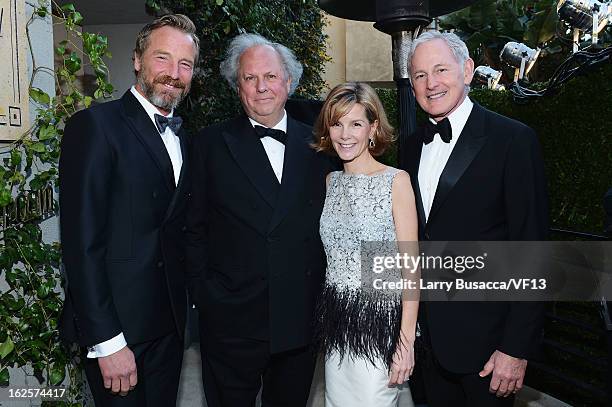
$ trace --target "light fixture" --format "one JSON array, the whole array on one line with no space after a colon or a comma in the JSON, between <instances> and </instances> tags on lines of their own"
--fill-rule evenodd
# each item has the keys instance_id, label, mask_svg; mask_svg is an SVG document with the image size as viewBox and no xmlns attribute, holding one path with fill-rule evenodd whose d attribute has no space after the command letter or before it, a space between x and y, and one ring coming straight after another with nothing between
<instances>
[{"instance_id":1,"label":"light fixture","mask_svg":"<svg viewBox=\"0 0 612 407\"><path fill-rule=\"evenodd\" d=\"M580 31L587 32L591 34L592 45L598 43L598 35L612 19L612 5L595 0L560 0L557 6L557 12L560 19L573 28L573 52L578 51Z\"/></svg>"},{"instance_id":2,"label":"light fixture","mask_svg":"<svg viewBox=\"0 0 612 407\"><path fill-rule=\"evenodd\" d=\"M515 42L508 42L503 48L500 54L500 60L515 68L514 82L524 78L533 67L540 53L540 48L533 49L524 44Z\"/></svg>"},{"instance_id":3,"label":"light fixture","mask_svg":"<svg viewBox=\"0 0 612 407\"><path fill-rule=\"evenodd\" d=\"M503 85L499 85L499 82L502 76L502 72L494 69L488 66L483 65L476 68L474 72L473 82L486 86L489 89L498 90L503 89Z\"/></svg>"}]
</instances>

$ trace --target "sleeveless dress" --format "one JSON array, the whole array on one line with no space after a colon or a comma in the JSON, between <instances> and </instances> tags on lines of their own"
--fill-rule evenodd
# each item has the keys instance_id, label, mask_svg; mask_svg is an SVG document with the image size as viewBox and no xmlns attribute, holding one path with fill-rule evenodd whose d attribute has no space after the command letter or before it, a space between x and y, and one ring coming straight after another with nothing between
<instances>
[{"instance_id":1,"label":"sleeveless dress","mask_svg":"<svg viewBox=\"0 0 612 407\"><path fill-rule=\"evenodd\" d=\"M316 338L325 354L326 398L326 407L364 406L389 407L398 406L400 395L402 406L413 406L407 384L388 388L389 369L399 334L401 319L401 297L378 293L374 289L363 290L361 272L362 242L383 242L396 240L395 226L392 211L392 185L394 177L400 170L390 167L375 175L349 174L339 171L331 173L320 223L320 233L327 257L326 281L317 308Z\"/></svg>"}]
</instances>

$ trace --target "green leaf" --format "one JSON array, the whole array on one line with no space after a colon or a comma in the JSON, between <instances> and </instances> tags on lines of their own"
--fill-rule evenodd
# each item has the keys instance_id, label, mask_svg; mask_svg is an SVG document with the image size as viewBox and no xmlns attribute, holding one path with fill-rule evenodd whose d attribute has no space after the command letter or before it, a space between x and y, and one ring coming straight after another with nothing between
<instances>
[{"instance_id":1,"label":"green leaf","mask_svg":"<svg viewBox=\"0 0 612 407\"><path fill-rule=\"evenodd\" d=\"M57 135L57 130L55 126L49 125L48 126L44 126L39 129L38 135L38 139L42 141L50 139Z\"/></svg>"},{"instance_id":2,"label":"green leaf","mask_svg":"<svg viewBox=\"0 0 612 407\"><path fill-rule=\"evenodd\" d=\"M66 50L65 46L59 46L55 48L55 53L58 55L63 56L65 54Z\"/></svg>"},{"instance_id":3,"label":"green leaf","mask_svg":"<svg viewBox=\"0 0 612 407\"><path fill-rule=\"evenodd\" d=\"M83 18L80 12L76 11L73 14L73 20L75 24L80 25L82 24Z\"/></svg>"},{"instance_id":4,"label":"green leaf","mask_svg":"<svg viewBox=\"0 0 612 407\"><path fill-rule=\"evenodd\" d=\"M50 96L39 88L31 88L29 92L30 97L36 102L40 104L48 105L50 102Z\"/></svg>"},{"instance_id":5,"label":"green leaf","mask_svg":"<svg viewBox=\"0 0 612 407\"><path fill-rule=\"evenodd\" d=\"M12 196L10 190L5 188L1 188L3 189L0 189L0 207L4 207L10 204Z\"/></svg>"},{"instance_id":6,"label":"green leaf","mask_svg":"<svg viewBox=\"0 0 612 407\"><path fill-rule=\"evenodd\" d=\"M35 142L37 143L33 143L30 147L30 149L36 152L41 153L45 152L46 150L45 144L41 142Z\"/></svg>"},{"instance_id":7,"label":"green leaf","mask_svg":"<svg viewBox=\"0 0 612 407\"><path fill-rule=\"evenodd\" d=\"M9 385L10 375L8 369L9 368L2 368L4 369L0 370L0 386L7 386Z\"/></svg>"},{"instance_id":8,"label":"green leaf","mask_svg":"<svg viewBox=\"0 0 612 407\"><path fill-rule=\"evenodd\" d=\"M67 11L75 12L75 8L73 4L71 3L70 3L63 5L61 8L62 10Z\"/></svg>"},{"instance_id":9,"label":"green leaf","mask_svg":"<svg viewBox=\"0 0 612 407\"><path fill-rule=\"evenodd\" d=\"M85 96L84 101L84 105L86 108L90 107L91 104L93 100L93 98L89 96Z\"/></svg>"},{"instance_id":10,"label":"green leaf","mask_svg":"<svg viewBox=\"0 0 612 407\"><path fill-rule=\"evenodd\" d=\"M47 16L48 12L46 8L47 7L39 7L35 12L38 16L43 18Z\"/></svg>"},{"instance_id":11,"label":"green leaf","mask_svg":"<svg viewBox=\"0 0 612 407\"><path fill-rule=\"evenodd\" d=\"M20 164L22 160L22 156L21 151L17 150L18 149L13 149L11 152L11 165L15 167L16 167Z\"/></svg>"},{"instance_id":12,"label":"green leaf","mask_svg":"<svg viewBox=\"0 0 612 407\"><path fill-rule=\"evenodd\" d=\"M3 359L14 350L14 344L10 337L11 336L7 337L6 341L2 343L0 343L0 359Z\"/></svg>"},{"instance_id":13,"label":"green leaf","mask_svg":"<svg viewBox=\"0 0 612 407\"><path fill-rule=\"evenodd\" d=\"M223 4L224 1L222 0L216 0L217 7L218 6L224 5Z\"/></svg>"},{"instance_id":14,"label":"green leaf","mask_svg":"<svg viewBox=\"0 0 612 407\"><path fill-rule=\"evenodd\" d=\"M51 367L49 375L49 381L52 386L56 386L61 384L63 381L65 377L65 367L61 364L53 364Z\"/></svg>"}]
</instances>

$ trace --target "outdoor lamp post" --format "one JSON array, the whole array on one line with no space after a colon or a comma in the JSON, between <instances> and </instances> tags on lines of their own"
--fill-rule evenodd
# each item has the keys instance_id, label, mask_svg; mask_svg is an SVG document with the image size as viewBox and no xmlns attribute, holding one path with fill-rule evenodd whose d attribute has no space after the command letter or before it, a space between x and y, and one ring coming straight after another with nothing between
<instances>
[{"instance_id":1,"label":"outdoor lamp post","mask_svg":"<svg viewBox=\"0 0 612 407\"><path fill-rule=\"evenodd\" d=\"M408 138L416 129L416 120L415 116L416 106L409 79L408 64L407 57L412 40L419 34L422 28L428 26L434 18L464 8L476 0L456 0L452 1L436 0L318 0L320 7L329 14L342 18L353 20L375 22L374 28L392 36L392 52L394 79L398 90L399 131L398 162L400 168L406 168L405 146Z\"/></svg>"}]
</instances>

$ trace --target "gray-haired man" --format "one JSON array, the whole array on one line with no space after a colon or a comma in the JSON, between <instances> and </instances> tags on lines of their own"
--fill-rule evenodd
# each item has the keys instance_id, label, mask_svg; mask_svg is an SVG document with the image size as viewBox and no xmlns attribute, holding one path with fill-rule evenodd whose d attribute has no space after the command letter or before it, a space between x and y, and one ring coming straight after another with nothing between
<instances>
[{"instance_id":1,"label":"gray-haired man","mask_svg":"<svg viewBox=\"0 0 612 407\"><path fill-rule=\"evenodd\" d=\"M304 406L308 399L315 358L310 346L313 308L324 275L325 259L318 231L325 191L325 177L329 169L327 160L309 147L312 136L312 129L288 116L284 108L286 100L298 84L303 69L291 51L258 35L244 34L232 40L225 60L221 65L221 72L239 95L245 114L234 119L205 129L194 139L192 168L194 177L193 194L188 217L188 268L201 316L203 376L207 400L210 406L254 406L256 396L263 383L262 401L265 406Z\"/></svg>"}]
</instances>

